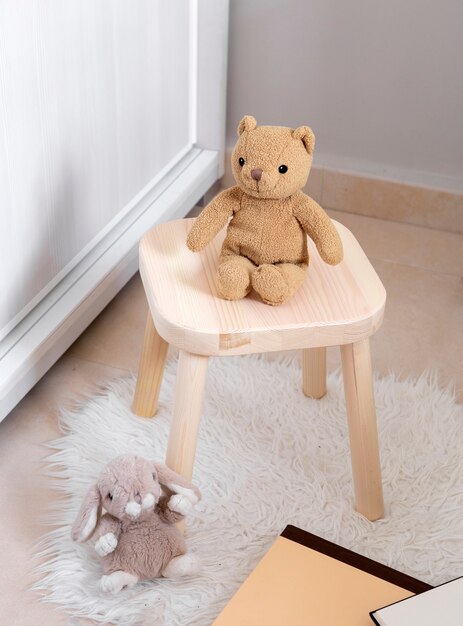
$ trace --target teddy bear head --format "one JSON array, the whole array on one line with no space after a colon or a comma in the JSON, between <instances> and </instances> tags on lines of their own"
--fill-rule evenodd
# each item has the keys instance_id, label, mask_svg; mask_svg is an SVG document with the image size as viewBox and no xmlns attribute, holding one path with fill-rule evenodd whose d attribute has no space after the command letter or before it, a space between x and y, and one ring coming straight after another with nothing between
<instances>
[{"instance_id":1,"label":"teddy bear head","mask_svg":"<svg viewBox=\"0 0 463 626\"><path fill-rule=\"evenodd\" d=\"M232 168L235 179L238 185L246 194L258 198L268 198L277 199L289 197L297 191L304 187L307 181L312 162L315 139L313 132L308 126L302 126L296 129L278 126L257 126L256 120L251 116L245 116L241 121L238 128L238 139L232 154Z\"/></svg>"}]
</instances>

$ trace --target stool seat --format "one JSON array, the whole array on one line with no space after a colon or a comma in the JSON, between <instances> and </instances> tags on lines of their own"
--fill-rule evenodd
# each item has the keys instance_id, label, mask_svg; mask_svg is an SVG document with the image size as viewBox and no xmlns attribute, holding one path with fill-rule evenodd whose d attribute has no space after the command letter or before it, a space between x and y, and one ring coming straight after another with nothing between
<instances>
[{"instance_id":1,"label":"stool seat","mask_svg":"<svg viewBox=\"0 0 463 626\"><path fill-rule=\"evenodd\" d=\"M386 298L386 292L374 269L352 233L340 223L333 221L343 242L344 259L338 266L330 266L322 261L312 240L308 238L310 262L306 278L300 289L287 303L275 307L264 304L253 291L248 297L235 301L223 300L217 293L215 278L221 246L225 233L225 229L201 253L193 253L186 247L186 237L195 219L180 219L157 226L143 237L140 246L140 272L157 332L168 342L189 352L209 356L253 353L348 344L364 339L375 333L382 321Z\"/></svg>"},{"instance_id":2,"label":"stool seat","mask_svg":"<svg viewBox=\"0 0 463 626\"><path fill-rule=\"evenodd\" d=\"M191 252L185 243L194 220L183 219L162 224L146 234L140 243L140 271L150 309L148 316L132 410L139 416L152 417L156 412L168 345L174 345L179 351L173 410L166 461L170 468L189 479L192 475L209 357L298 349L302 349L302 393L312 398L322 398L326 393L326 346L340 345L341 352L356 508L370 520L379 519L384 511L369 340L382 323L386 294L382 284L354 236L341 224L334 222L344 245L344 260L337 266L329 266L322 261L312 241L308 239L310 262L305 282L287 303L274 307L265 304L253 293L241 300L227 301L218 296L215 279L221 246L225 232L218 236L199 254Z\"/></svg>"}]
</instances>

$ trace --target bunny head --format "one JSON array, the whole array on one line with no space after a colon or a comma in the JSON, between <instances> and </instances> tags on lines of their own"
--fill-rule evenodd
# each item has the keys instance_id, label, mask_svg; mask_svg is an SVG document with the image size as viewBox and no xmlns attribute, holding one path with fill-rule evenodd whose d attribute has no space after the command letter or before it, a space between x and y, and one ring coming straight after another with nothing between
<instances>
[{"instance_id":1,"label":"bunny head","mask_svg":"<svg viewBox=\"0 0 463 626\"><path fill-rule=\"evenodd\" d=\"M72 528L71 537L77 541L84 541L90 537L97 525L103 508L112 516L123 521L139 521L145 519L154 514L155 507L162 494L161 484L173 490L179 487L192 488L191 484L180 476L165 466L132 454L126 454L114 459L104 467L97 482L88 491Z\"/></svg>"}]
</instances>

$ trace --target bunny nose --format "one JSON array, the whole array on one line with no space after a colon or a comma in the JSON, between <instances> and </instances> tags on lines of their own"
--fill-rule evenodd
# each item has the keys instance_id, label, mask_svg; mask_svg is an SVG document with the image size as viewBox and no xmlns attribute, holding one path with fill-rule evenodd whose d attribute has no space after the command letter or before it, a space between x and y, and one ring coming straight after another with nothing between
<instances>
[{"instance_id":1,"label":"bunny nose","mask_svg":"<svg viewBox=\"0 0 463 626\"><path fill-rule=\"evenodd\" d=\"M259 182L262 176L262 169L256 168L258 169L252 169L251 172L251 177L255 180Z\"/></svg>"},{"instance_id":2,"label":"bunny nose","mask_svg":"<svg viewBox=\"0 0 463 626\"><path fill-rule=\"evenodd\" d=\"M154 494L150 492L143 498L142 505L142 509L146 510L151 508L154 506L155 500Z\"/></svg>"},{"instance_id":3,"label":"bunny nose","mask_svg":"<svg viewBox=\"0 0 463 626\"><path fill-rule=\"evenodd\" d=\"M130 501L126 506L125 511L130 517L135 518L139 516L141 509L141 505L138 503L134 501Z\"/></svg>"},{"instance_id":4,"label":"bunny nose","mask_svg":"<svg viewBox=\"0 0 463 626\"><path fill-rule=\"evenodd\" d=\"M136 503L140 504L142 500L141 497L140 493L139 492L135 495L134 499Z\"/></svg>"}]
</instances>

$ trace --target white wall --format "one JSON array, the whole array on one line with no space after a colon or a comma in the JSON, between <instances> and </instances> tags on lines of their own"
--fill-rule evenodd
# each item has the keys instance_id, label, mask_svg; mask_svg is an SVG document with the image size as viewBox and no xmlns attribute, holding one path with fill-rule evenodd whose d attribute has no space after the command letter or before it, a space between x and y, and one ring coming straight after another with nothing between
<instances>
[{"instance_id":1,"label":"white wall","mask_svg":"<svg viewBox=\"0 0 463 626\"><path fill-rule=\"evenodd\" d=\"M317 138L315 165L368 173L419 184L429 184L450 189L463 189L463 3L459 0L349 0L232 0L230 10L227 145L234 145L238 120L245 114L253 114L259 123L295 126L305 124L312 126Z\"/></svg>"},{"instance_id":2,"label":"white wall","mask_svg":"<svg viewBox=\"0 0 463 626\"><path fill-rule=\"evenodd\" d=\"M152 185L163 169L191 147L189 88L189 4L184 0L138 0L132 3L121 0L39 0L2 0L0 7L0 280L2 295L0 302L0 340L53 287L130 207L135 197L148 185Z\"/></svg>"},{"instance_id":3,"label":"white wall","mask_svg":"<svg viewBox=\"0 0 463 626\"><path fill-rule=\"evenodd\" d=\"M223 170L225 134L225 96L227 57L228 0L0 0L0 421L59 358L138 269L138 242L149 229L167 220L184 217L218 180Z\"/></svg>"}]
</instances>

